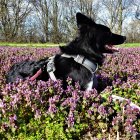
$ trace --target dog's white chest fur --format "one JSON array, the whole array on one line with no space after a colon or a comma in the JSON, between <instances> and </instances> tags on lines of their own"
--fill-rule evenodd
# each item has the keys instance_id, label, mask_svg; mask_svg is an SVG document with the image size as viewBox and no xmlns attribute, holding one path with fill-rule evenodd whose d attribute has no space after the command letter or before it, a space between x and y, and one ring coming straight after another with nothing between
<instances>
[{"instance_id":1,"label":"dog's white chest fur","mask_svg":"<svg viewBox=\"0 0 140 140\"><path fill-rule=\"evenodd\" d=\"M87 85L86 91L88 91L92 90L93 86L93 81L94 80L90 81Z\"/></svg>"},{"instance_id":2,"label":"dog's white chest fur","mask_svg":"<svg viewBox=\"0 0 140 140\"><path fill-rule=\"evenodd\" d=\"M93 74L90 81L89 82L86 86L86 91L90 91L94 88L97 88L97 83L98 85L97 78L95 75L96 74Z\"/></svg>"}]
</instances>

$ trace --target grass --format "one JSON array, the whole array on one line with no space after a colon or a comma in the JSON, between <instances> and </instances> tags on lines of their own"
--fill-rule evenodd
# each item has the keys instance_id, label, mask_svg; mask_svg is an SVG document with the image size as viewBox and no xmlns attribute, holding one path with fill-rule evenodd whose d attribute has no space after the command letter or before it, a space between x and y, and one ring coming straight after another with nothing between
<instances>
[{"instance_id":1,"label":"grass","mask_svg":"<svg viewBox=\"0 0 140 140\"><path fill-rule=\"evenodd\" d=\"M119 46L126 47L140 47L140 43L125 43Z\"/></svg>"},{"instance_id":2,"label":"grass","mask_svg":"<svg viewBox=\"0 0 140 140\"><path fill-rule=\"evenodd\" d=\"M53 47L62 46L66 44L64 43L57 43L59 44L51 43L18 43L12 42L14 43L6 42L0 42L0 46L4 46L19 47ZM140 43L125 43L123 44L118 46L123 47L140 47Z\"/></svg>"},{"instance_id":3,"label":"grass","mask_svg":"<svg viewBox=\"0 0 140 140\"><path fill-rule=\"evenodd\" d=\"M57 43L59 44L51 43L20 43L12 42L14 43L6 42L0 42L0 46L5 46L18 47L55 47L64 45L64 43Z\"/></svg>"}]
</instances>

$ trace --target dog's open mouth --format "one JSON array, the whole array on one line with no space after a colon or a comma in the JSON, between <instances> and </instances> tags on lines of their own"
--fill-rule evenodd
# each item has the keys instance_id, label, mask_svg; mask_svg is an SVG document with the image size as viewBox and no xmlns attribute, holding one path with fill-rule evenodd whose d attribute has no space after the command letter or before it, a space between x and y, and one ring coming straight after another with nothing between
<instances>
[{"instance_id":1,"label":"dog's open mouth","mask_svg":"<svg viewBox=\"0 0 140 140\"><path fill-rule=\"evenodd\" d=\"M108 50L115 52L118 52L119 50L120 49L115 46L110 44L107 45L105 45L105 49Z\"/></svg>"}]
</instances>

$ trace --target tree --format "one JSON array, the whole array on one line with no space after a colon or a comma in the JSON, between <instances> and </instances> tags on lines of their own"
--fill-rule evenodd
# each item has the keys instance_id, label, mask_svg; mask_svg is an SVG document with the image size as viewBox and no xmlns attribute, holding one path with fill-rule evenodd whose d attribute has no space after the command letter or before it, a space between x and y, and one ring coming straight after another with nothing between
<instances>
[{"instance_id":1,"label":"tree","mask_svg":"<svg viewBox=\"0 0 140 140\"><path fill-rule=\"evenodd\" d=\"M133 0L102 0L102 6L104 7L104 11L106 11L106 15L105 13L103 14L102 12L102 14L107 16L102 16L105 18L100 18L101 20L111 28L111 30L113 30L120 34L122 33L123 23L125 19L129 16L131 12L130 12Z\"/></svg>"},{"instance_id":2,"label":"tree","mask_svg":"<svg viewBox=\"0 0 140 140\"><path fill-rule=\"evenodd\" d=\"M136 14L135 15L136 19L140 20L140 6L137 6Z\"/></svg>"},{"instance_id":3,"label":"tree","mask_svg":"<svg viewBox=\"0 0 140 140\"><path fill-rule=\"evenodd\" d=\"M25 21L27 16L30 14L31 10L30 4L29 1L21 0L1 0L0 5L0 21L1 29L3 36L4 37L6 41L12 41L16 40L17 37L19 32L19 29L22 28L23 25Z\"/></svg>"},{"instance_id":4,"label":"tree","mask_svg":"<svg viewBox=\"0 0 140 140\"><path fill-rule=\"evenodd\" d=\"M35 17L39 19L39 22L41 26L44 38L45 39L41 39L45 41L42 42L46 42L49 41L49 9L50 11L49 6L49 2L46 0L32 0L32 3L35 9L35 14L37 14L37 17Z\"/></svg>"},{"instance_id":5,"label":"tree","mask_svg":"<svg viewBox=\"0 0 140 140\"><path fill-rule=\"evenodd\" d=\"M52 33L51 31L52 35L52 36L51 40L55 43L58 43L60 41L59 30L58 24L59 22L58 16L59 17L58 1L56 0L51 0L52 10L51 15L50 19L51 17L52 29Z\"/></svg>"},{"instance_id":6,"label":"tree","mask_svg":"<svg viewBox=\"0 0 140 140\"><path fill-rule=\"evenodd\" d=\"M125 27L124 31L127 36L127 42L140 42L140 30L139 26L140 28L140 24L139 20L135 19L136 20L132 20L127 26L128 27Z\"/></svg>"},{"instance_id":7,"label":"tree","mask_svg":"<svg viewBox=\"0 0 140 140\"><path fill-rule=\"evenodd\" d=\"M134 10L135 8L134 14L136 19L140 20L140 1L138 0L133 0Z\"/></svg>"}]
</instances>

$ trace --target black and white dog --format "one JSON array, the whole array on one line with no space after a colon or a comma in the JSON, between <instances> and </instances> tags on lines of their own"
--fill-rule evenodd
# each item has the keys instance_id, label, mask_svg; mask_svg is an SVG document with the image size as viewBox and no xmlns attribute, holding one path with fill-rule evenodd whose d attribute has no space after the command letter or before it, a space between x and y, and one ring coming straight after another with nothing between
<instances>
[{"instance_id":1,"label":"black and white dog","mask_svg":"<svg viewBox=\"0 0 140 140\"><path fill-rule=\"evenodd\" d=\"M31 79L42 80L46 81L50 78L54 79L55 80L54 76L56 79L60 79L63 80L64 86L65 88L66 84L65 80L66 82L67 77L71 77L74 81L78 81L81 87L81 89L86 90L90 90L98 85L95 79L95 73L98 68L98 65L102 65L104 58L103 53L113 53L118 50L116 50L113 45L123 44L126 39L126 37L112 33L109 28L105 26L100 24L96 24L92 19L80 13L77 13L76 16L79 33L77 37L71 42L66 46L60 47L61 53L56 55L51 59L53 67L53 71L54 75L48 74L52 71L50 67L48 71L48 65L49 59L47 58L37 61L29 61L27 60L16 64L12 66L12 67L8 73L6 79L7 83L15 82L17 78L24 79L28 78L26 77L31 77Z\"/></svg>"}]
</instances>

